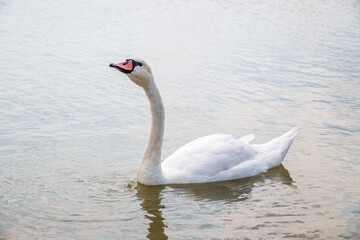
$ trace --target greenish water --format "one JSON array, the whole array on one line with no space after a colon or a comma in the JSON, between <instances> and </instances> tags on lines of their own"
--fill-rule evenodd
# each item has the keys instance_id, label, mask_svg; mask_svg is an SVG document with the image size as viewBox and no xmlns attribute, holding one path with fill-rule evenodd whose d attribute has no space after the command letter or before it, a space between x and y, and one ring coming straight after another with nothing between
<instances>
[{"instance_id":1,"label":"greenish water","mask_svg":"<svg viewBox=\"0 0 360 240\"><path fill-rule=\"evenodd\" d=\"M360 170L359 166L360 114L360 3L356 1L195 1L50 1L1 0L0 8L0 239L253 239L297 238L302 239L355 239L360 237ZM135 178L137 167L147 140L150 124L149 106L143 91L107 65L111 62L117 62L133 56L143 57L151 66L165 105L166 119L163 158L191 140L204 135L215 133L231 134L238 137L252 133L256 135L255 143L266 142L302 122L303 128L281 166L255 177L220 183L150 187L138 185Z\"/></svg>"}]
</instances>

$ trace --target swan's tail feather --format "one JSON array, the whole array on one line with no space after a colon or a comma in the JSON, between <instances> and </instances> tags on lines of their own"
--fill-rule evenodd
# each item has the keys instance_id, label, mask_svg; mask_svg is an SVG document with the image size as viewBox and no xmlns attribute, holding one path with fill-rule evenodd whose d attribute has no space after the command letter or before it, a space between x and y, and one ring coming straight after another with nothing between
<instances>
[{"instance_id":1,"label":"swan's tail feather","mask_svg":"<svg viewBox=\"0 0 360 240\"><path fill-rule=\"evenodd\" d=\"M289 142L289 145L291 145L293 139L296 137L300 130L302 126L302 125L298 124L300 125L298 125L289 131L279 137L273 139L267 143L263 144L266 145L273 145L273 144L277 145L281 142Z\"/></svg>"},{"instance_id":2,"label":"swan's tail feather","mask_svg":"<svg viewBox=\"0 0 360 240\"><path fill-rule=\"evenodd\" d=\"M300 124L295 127L289 131L279 137L276 138L264 144L260 145L259 146L260 150L262 150L262 152L266 153L264 156L270 168L277 166L282 162L290 147L292 143L294 138L296 137L300 130L302 126Z\"/></svg>"},{"instance_id":3,"label":"swan's tail feather","mask_svg":"<svg viewBox=\"0 0 360 240\"><path fill-rule=\"evenodd\" d=\"M279 137L280 138L291 138L291 139L295 138L298 134L300 130L302 127L301 123L300 125L299 123L298 125L286 133Z\"/></svg>"}]
</instances>

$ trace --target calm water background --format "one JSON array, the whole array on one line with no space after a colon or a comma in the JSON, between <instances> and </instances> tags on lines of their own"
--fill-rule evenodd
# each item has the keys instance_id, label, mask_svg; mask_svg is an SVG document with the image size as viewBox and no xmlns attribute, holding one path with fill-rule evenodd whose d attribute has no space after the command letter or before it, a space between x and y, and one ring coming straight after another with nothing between
<instances>
[{"instance_id":1,"label":"calm water background","mask_svg":"<svg viewBox=\"0 0 360 240\"><path fill-rule=\"evenodd\" d=\"M360 20L360 1L354 1L159 1L50 1L0 0L0 239L167 239L213 239L240 238L261 239L296 238L344 239L360 237ZM279 135L301 122L304 126L282 165L258 176L237 181L183 186L146 187L137 185L135 175L148 136L150 117L148 102L143 91L118 72L108 67L109 62L118 62L133 56L141 56L151 65L163 98L167 116L163 158L187 142L204 135L215 133L227 133L239 137L251 133L257 135L255 143L261 143Z\"/></svg>"}]
</instances>

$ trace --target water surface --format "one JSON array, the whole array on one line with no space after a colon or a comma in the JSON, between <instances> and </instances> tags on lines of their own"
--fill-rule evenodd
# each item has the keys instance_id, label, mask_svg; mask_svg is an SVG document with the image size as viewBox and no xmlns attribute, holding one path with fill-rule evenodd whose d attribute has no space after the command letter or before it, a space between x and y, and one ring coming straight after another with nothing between
<instances>
[{"instance_id":1,"label":"water surface","mask_svg":"<svg viewBox=\"0 0 360 240\"><path fill-rule=\"evenodd\" d=\"M0 239L227 239L270 239L289 238L312 239L339 239L360 238L360 172L359 167L360 117L360 5L358 1L210 1L49 1L1 0L0 5L0 220ZM136 170L147 140L150 122L149 106L144 93L124 76L108 67L109 62L116 62L133 56L143 57L151 66L163 99L167 115L163 154L164 158L189 141L206 134L225 133L240 137L253 132L256 136L255 143L265 142L302 123L303 127L282 165L258 176L236 181L204 184L149 187L136 184Z\"/></svg>"}]
</instances>

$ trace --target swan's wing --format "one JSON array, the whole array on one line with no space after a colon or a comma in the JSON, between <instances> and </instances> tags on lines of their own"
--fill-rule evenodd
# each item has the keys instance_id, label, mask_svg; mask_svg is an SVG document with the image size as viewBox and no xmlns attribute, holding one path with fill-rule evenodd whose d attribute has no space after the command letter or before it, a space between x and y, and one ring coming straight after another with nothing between
<instances>
[{"instance_id":1,"label":"swan's wing","mask_svg":"<svg viewBox=\"0 0 360 240\"><path fill-rule=\"evenodd\" d=\"M239 140L245 142L243 143L248 143L254 140L255 138L256 137L252 134L248 135L247 135L240 138Z\"/></svg>"},{"instance_id":2,"label":"swan's wing","mask_svg":"<svg viewBox=\"0 0 360 240\"><path fill-rule=\"evenodd\" d=\"M198 177L208 177L213 176L223 171L233 168L241 163L255 158L256 152L251 145L248 145L243 139L235 139L230 135L215 134L199 138L185 145L179 149L172 155L165 159L162 165L163 172L165 177L169 178L189 176L189 178ZM247 136L246 135L245 140L248 140L253 137Z\"/></svg>"}]
</instances>

